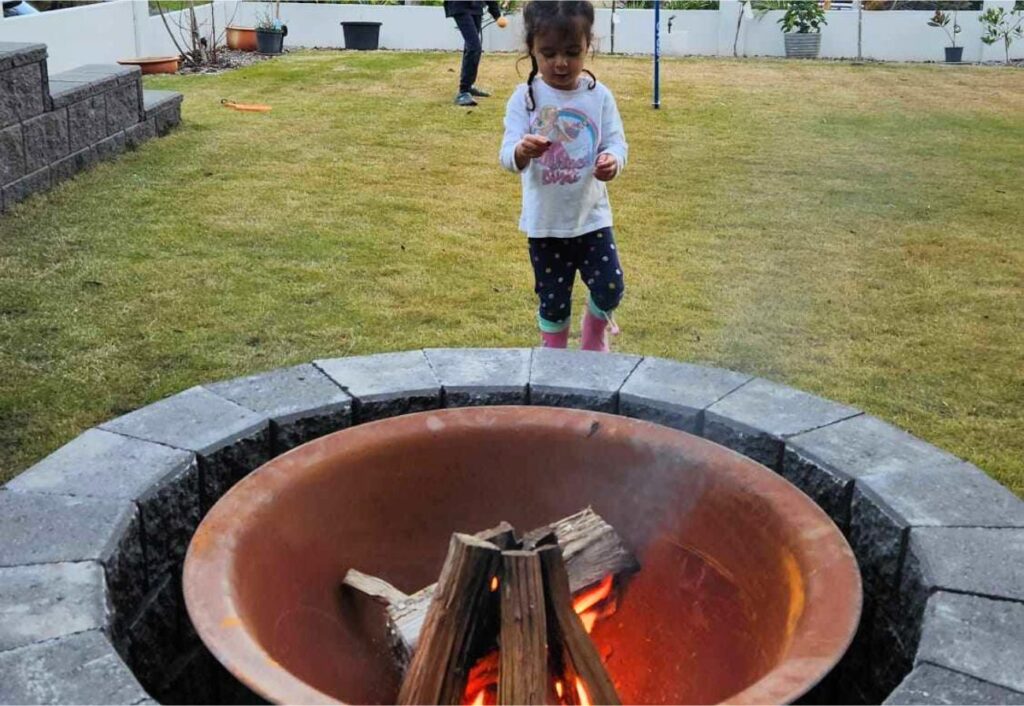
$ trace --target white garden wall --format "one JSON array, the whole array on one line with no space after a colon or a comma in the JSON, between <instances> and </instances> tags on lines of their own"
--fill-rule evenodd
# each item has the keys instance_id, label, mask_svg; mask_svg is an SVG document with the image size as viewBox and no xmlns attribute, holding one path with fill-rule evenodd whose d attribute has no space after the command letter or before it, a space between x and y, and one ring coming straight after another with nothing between
<instances>
[{"instance_id":1,"label":"white garden wall","mask_svg":"<svg viewBox=\"0 0 1024 706\"><path fill-rule=\"evenodd\" d=\"M0 19L0 41L38 42L48 44L51 73L90 63L110 63L125 57L174 54L175 50L159 16L149 16L146 0L114 0L104 3L30 16ZM342 21L381 21L381 48L401 50L461 50L461 36L440 7L297 3L282 2L281 16L289 28L286 46L344 47ZM940 30L928 27L929 12L864 12L860 55L866 59L909 61L942 61L946 37ZM731 56L740 4L735 0L723 0L719 11L663 11L661 17L662 52L667 56L694 55ZM736 48L740 56L784 56L784 39L776 21L782 13L772 12L760 18L744 18ZM651 54L653 47L653 10L624 10L616 13L614 50L618 54ZM830 11L822 35L822 56L828 58L856 58L859 52L857 11ZM198 10L201 20L208 22L212 13L219 29L233 18L236 24L252 26L259 14L269 11L270 3L218 0ZM1002 61L1003 47L983 45L977 12L960 12L960 43L964 48L964 61ZM490 25L483 36L486 51L522 51L522 19L517 14L505 30ZM601 8L596 12L595 43L599 52L611 50L612 12ZM1011 57L1024 60L1024 40L1018 40L1012 48ZM1012 8L1012 0L988 0L986 4Z\"/></svg>"}]
</instances>

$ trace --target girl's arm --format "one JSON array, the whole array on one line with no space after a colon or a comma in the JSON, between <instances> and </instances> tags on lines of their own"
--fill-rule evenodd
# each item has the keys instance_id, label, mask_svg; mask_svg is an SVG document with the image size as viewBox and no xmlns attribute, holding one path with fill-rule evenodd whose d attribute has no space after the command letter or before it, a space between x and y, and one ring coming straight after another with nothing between
<instances>
[{"instance_id":1,"label":"girl's arm","mask_svg":"<svg viewBox=\"0 0 1024 706\"><path fill-rule=\"evenodd\" d=\"M528 164L528 159L524 160L522 155L517 154L517 147L524 136L528 134L530 129L529 117L526 109L524 92L521 87L514 91L507 104L504 122L504 136L499 155L502 166L509 171L519 174Z\"/></svg>"},{"instance_id":2,"label":"girl's arm","mask_svg":"<svg viewBox=\"0 0 1024 706\"><path fill-rule=\"evenodd\" d=\"M628 145L625 140L623 124L615 100L610 91L606 89L602 111L602 124L601 129L602 141L598 148L598 154L609 154L616 159L616 169L613 176L621 172L627 162L628 154Z\"/></svg>"}]
</instances>

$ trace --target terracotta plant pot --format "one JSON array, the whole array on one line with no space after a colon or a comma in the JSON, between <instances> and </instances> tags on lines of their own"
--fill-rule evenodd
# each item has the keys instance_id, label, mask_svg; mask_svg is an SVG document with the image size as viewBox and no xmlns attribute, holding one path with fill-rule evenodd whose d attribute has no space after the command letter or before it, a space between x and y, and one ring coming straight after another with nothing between
<instances>
[{"instance_id":1,"label":"terracotta plant pot","mask_svg":"<svg viewBox=\"0 0 1024 706\"><path fill-rule=\"evenodd\" d=\"M258 49L256 32L255 28L230 26L227 29L226 41L229 49L244 51L257 51Z\"/></svg>"},{"instance_id":2,"label":"terracotta plant pot","mask_svg":"<svg viewBox=\"0 0 1024 706\"><path fill-rule=\"evenodd\" d=\"M177 57L163 56L165 57L147 57L119 60L117 64L126 65L135 65L140 67L143 74L172 74L178 71L180 59Z\"/></svg>"}]
</instances>

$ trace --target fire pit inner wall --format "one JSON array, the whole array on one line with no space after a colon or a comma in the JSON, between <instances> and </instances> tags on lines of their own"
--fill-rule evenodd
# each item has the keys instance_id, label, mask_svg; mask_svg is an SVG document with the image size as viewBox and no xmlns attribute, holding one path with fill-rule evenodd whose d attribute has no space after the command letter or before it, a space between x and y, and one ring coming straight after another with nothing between
<instances>
[{"instance_id":1,"label":"fire pit inner wall","mask_svg":"<svg viewBox=\"0 0 1024 706\"><path fill-rule=\"evenodd\" d=\"M394 703L401 678L388 651L378 607L338 590L349 567L382 577L409 594L436 581L453 531L474 532L507 520L523 532L591 506L619 532L638 557L642 569L628 582L617 613L599 623L592 634L624 703L782 703L792 701L814 686L842 656L855 631L861 608L861 584L852 552L833 522L806 496L760 464L700 438L645 422L592 412L538 407L481 407L427 412L375 422L325 436L270 461L233 488L212 509L193 538L184 570L185 592L190 616L204 641L227 668L258 693L275 702Z\"/></svg>"}]
</instances>

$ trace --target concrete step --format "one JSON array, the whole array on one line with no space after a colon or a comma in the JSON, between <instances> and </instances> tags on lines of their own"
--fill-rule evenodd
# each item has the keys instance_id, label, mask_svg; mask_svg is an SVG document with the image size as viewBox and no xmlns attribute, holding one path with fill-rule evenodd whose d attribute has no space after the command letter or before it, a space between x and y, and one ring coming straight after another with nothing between
<instances>
[{"instance_id":1,"label":"concrete step","mask_svg":"<svg viewBox=\"0 0 1024 706\"><path fill-rule=\"evenodd\" d=\"M145 121L148 123L152 121L157 135L163 136L180 123L183 98L182 94L171 91L144 89L143 94L143 102Z\"/></svg>"}]
</instances>

